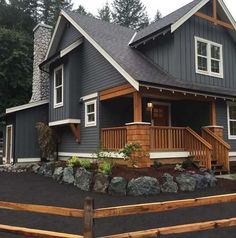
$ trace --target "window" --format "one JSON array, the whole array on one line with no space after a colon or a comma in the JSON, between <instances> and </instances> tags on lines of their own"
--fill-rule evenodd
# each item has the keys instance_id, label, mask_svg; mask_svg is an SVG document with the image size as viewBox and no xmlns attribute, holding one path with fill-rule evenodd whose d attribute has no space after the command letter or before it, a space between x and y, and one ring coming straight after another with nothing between
<instances>
[{"instance_id":1,"label":"window","mask_svg":"<svg viewBox=\"0 0 236 238\"><path fill-rule=\"evenodd\" d=\"M85 102L85 127L97 126L96 125L96 100L92 100L94 101Z\"/></svg>"},{"instance_id":2,"label":"window","mask_svg":"<svg viewBox=\"0 0 236 238\"><path fill-rule=\"evenodd\" d=\"M196 73L208 75L210 76L223 78L223 60L222 45L213 42L197 37L195 37L195 43L196 69Z\"/></svg>"},{"instance_id":3,"label":"window","mask_svg":"<svg viewBox=\"0 0 236 238\"><path fill-rule=\"evenodd\" d=\"M63 76L63 66L58 66L54 71L54 108L60 107L63 106Z\"/></svg>"},{"instance_id":4,"label":"window","mask_svg":"<svg viewBox=\"0 0 236 238\"><path fill-rule=\"evenodd\" d=\"M228 103L227 111L228 121L228 131L229 139L236 139L236 103Z\"/></svg>"}]
</instances>

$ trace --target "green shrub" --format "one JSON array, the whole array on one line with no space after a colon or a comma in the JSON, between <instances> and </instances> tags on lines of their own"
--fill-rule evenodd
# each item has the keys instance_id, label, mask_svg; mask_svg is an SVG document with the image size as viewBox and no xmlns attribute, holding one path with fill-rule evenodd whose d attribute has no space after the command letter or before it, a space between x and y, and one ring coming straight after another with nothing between
<instances>
[{"instance_id":1,"label":"green shrub","mask_svg":"<svg viewBox=\"0 0 236 238\"><path fill-rule=\"evenodd\" d=\"M79 160L79 162L80 166L86 169L90 169L91 168L91 164L90 160Z\"/></svg>"},{"instance_id":2,"label":"green shrub","mask_svg":"<svg viewBox=\"0 0 236 238\"><path fill-rule=\"evenodd\" d=\"M186 169L189 168L193 167L193 162L189 159L187 159L183 161L182 164L182 168Z\"/></svg>"},{"instance_id":3,"label":"green shrub","mask_svg":"<svg viewBox=\"0 0 236 238\"><path fill-rule=\"evenodd\" d=\"M99 172L104 173L102 174L110 175L112 171L113 165L114 164L110 161L105 160L100 163L99 164L98 168Z\"/></svg>"},{"instance_id":4,"label":"green shrub","mask_svg":"<svg viewBox=\"0 0 236 238\"><path fill-rule=\"evenodd\" d=\"M182 164L176 164L175 168L173 169L176 171L183 172L185 170L182 166Z\"/></svg>"},{"instance_id":5,"label":"green shrub","mask_svg":"<svg viewBox=\"0 0 236 238\"><path fill-rule=\"evenodd\" d=\"M67 162L67 166L70 167L76 167L80 165L80 162L77 156L72 156Z\"/></svg>"},{"instance_id":6,"label":"green shrub","mask_svg":"<svg viewBox=\"0 0 236 238\"><path fill-rule=\"evenodd\" d=\"M157 169L161 167L162 165L162 163L158 161L154 161L153 166L153 167Z\"/></svg>"}]
</instances>

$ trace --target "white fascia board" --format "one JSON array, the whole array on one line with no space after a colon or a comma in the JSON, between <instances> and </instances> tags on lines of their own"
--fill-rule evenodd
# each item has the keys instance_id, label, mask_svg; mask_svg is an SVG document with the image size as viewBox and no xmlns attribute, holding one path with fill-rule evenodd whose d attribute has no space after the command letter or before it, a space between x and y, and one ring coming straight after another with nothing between
<instances>
[{"instance_id":1,"label":"white fascia board","mask_svg":"<svg viewBox=\"0 0 236 238\"><path fill-rule=\"evenodd\" d=\"M91 37L90 37L88 33L73 20L66 12L62 10L61 13L61 15L65 17L83 36L101 53L112 65L134 88L138 91L139 91L139 82L137 81L120 66L105 50Z\"/></svg>"},{"instance_id":2,"label":"white fascia board","mask_svg":"<svg viewBox=\"0 0 236 238\"><path fill-rule=\"evenodd\" d=\"M41 100L43 101L34 102L18 106L10 108L7 108L6 110L6 114L9 114L14 112L23 110L39 106L49 103L49 101L47 100Z\"/></svg>"},{"instance_id":3,"label":"white fascia board","mask_svg":"<svg viewBox=\"0 0 236 238\"><path fill-rule=\"evenodd\" d=\"M54 40L60 24L62 18L60 14L59 16L55 27L50 43L45 57L45 60L47 60L49 53L51 50Z\"/></svg>"},{"instance_id":4,"label":"white fascia board","mask_svg":"<svg viewBox=\"0 0 236 238\"><path fill-rule=\"evenodd\" d=\"M70 52L83 43L83 39L81 38L79 39L64 49L60 51L60 57L62 57L69 53Z\"/></svg>"},{"instance_id":5,"label":"white fascia board","mask_svg":"<svg viewBox=\"0 0 236 238\"><path fill-rule=\"evenodd\" d=\"M97 92L81 97L80 100L85 101L96 98L97 96L98 98L98 93Z\"/></svg>"},{"instance_id":6,"label":"white fascia board","mask_svg":"<svg viewBox=\"0 0 236 238\"><path fill-rule=\"evenodd\" d=\"M128 44L128 45L132 44L132 43L134 39L137 34L137 32L135 32L130 41Z\"/></svg>"},{"instance_id":7,"label":"white fascia board","mask_svg":"<svg viewBox=\"0 0 236 238\"><path fill-rule=\"evenodd\" d=\"M186 14L173 24L171 26L171 33L173 33L175 31L184 23L191 17L206 4L211 0L203 0L193 8Z\"/></svg>"},{"instance_id":8,"label":"white fascia board","mask_svg":"<svg viewBox=\"0 0 236 238\"><path fill-rule=\"evenodd\" d=\"M187 158L190 154L189 152L185 151L179 151L174 152L151 152L150 155L150 159L164 159L179 158Z\"/></svg>"},{"instance_id":9,"label":"white fascia board","mask_svg":"<svg viewBox=\"0 0 236 238\"><path fill-rule=\"evenodd\" d=\"M61 120L49 122L49 126L54 126L68 124L80 124L81 122L81 120L79 119L64 119L66 120Z\"/></svg>"},{"instance_id":10,"label":"white fascia board","mask_svg":"<svg viewBox=\"0 0 236 238\"><path fill-rule=\"evenodd\" d=\"M41 158L17 158L17 162L20 163L25 163L40 162L41 160Z\"/></svg>"},{"instance_id":11,"label":"white fascia board","mask_svg":"<svg viewBox=\"0 0 236 238\"><path fill-rule=\"evenodd\" d=\"M41 23L39 23L34 27L33 32L39 27L41 26L47 28L51 29L54 28L50 25L45 24Z\"/></svg>"},{"instance_id":12,"label":"white fascia board","mask_svg":"<svg viewBox=\"0 0 236 238\"><path fill-rule=\"evenodd\" d=\"M218 0L218 2L224 11L232 25L233 25L233 26L236 31L236 24L235 20L229 10L225 4L222 0Z\"/></svg>"}]
</instances>

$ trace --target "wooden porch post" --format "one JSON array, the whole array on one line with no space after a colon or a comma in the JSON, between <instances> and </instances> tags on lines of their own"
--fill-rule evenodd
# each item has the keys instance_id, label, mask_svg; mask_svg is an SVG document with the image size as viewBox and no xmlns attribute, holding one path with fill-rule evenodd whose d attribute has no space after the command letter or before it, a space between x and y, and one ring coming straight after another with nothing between
<instances>
[{"instance_id":1,"label":"wooden porch post","mask_svg":"<svg viewBox=\"0 0 236 238\"><path fill-rule=\"evenodd\" d=\"M216 126L216 107L215 102L211 102L210 109L210 123L212 126Z\"/></svg>"},{"instance_id":2,"label":"wooden porch post","mask_svg":"<svg viewBox=\"0 0 236 238\"><path fill-rule=\"evenodd\" d=\"M136 91L133 94L133 112L134 116L133 121L136 122L142 122L142 100L140 92Z\"/></svg>"}]
</instances>

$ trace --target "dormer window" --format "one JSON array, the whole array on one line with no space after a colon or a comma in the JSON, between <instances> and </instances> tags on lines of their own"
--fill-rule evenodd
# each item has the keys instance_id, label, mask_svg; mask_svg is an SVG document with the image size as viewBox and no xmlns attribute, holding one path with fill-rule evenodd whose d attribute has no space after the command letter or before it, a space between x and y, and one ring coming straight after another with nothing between
<instances>
[{"instance_id":1,"label":"dormer window","mask_svg":"<svg viewBox=\"0 0 236 238\"><path fill-rule=\"evenodd\" d=\"M60 107L63 106L63 85L64 81L63 70L63 65L62 65L58 67L54 70L54 108Z\"/></svg>"},{"instance_id":2,"label":"dormer window","mask_svg":"<svg viewBox=\"0 0 236 238\"><path fill-rule=\"evenodd\" d=\"M215 77L223 78L223 56L222 45L221 45L217 43L213 42L197 37L195 37L195 53L196 69L196 73L207 75Z\"/></svg>"}]
</instances>

